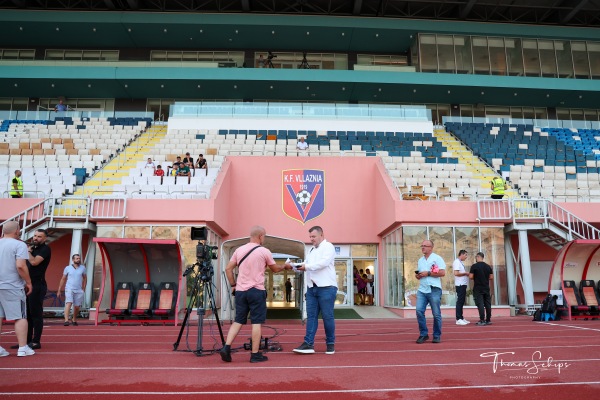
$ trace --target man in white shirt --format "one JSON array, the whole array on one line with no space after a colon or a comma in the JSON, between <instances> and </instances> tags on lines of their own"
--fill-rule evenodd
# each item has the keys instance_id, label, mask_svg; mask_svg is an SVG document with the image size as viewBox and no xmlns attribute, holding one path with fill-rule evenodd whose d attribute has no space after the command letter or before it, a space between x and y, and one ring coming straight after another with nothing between
<instances>
[{"instance_id":1,"label":"man in white shirt","mask_svg":"<svg viewBox=\"0 0 600 400\"><path fill-rule=\"evenodd\" d=\"M469 272L465 271L464 262L469 254L464 249L459 251L457 259L454 260L453 265L453 271L457 296L456 309L456 325L466 325L471 323L463 318L463 308L465 301L469 280Z\"/></svg>"},{"instance_id":2,"label":"man in white shirt","mask_svg":"<svg viewBox=\"0 0 600 400\"><path fill-rule=\"evenodd\" d=\"M304 137L301 137L297 143L297 149L302 151L307 150L309 146L307 142L306 143Z\"/></svg>"},{"instance_id":3,"label":"man in white shirt","mask_svg":"<svg viewBox=\"0 0 600 400\"><path fill-rule=\"evenodd\" d=\"M84 296L84 292L87 282L86 269L85 265L81 265L81 258L79 254L74 254L72 257L72 264L66 267L65 268L57 292L57 297L60 298L61 290L64 284L65 290L64 326L69 326L69 317L71 306L73 304L73 313L72 322L73 326L78 326L77 319L79 310L83 303Z\"/></svg>"},{"instance_id":4,"label":"man in white shirt","mask_svg":"<svg viewBox=\"0 0 600 400\"><path fill-rule=\"evenodd\" d=\"M335 247L323 237L323 229L319 226L315 226L309 229L309 237L313 246L309 252L304 263L295 269L305 272L305 279L308 287L306 295L306 308L307 312L306 333L303 344L292 351L308 355L314 353L314 340L318 325L318 316L321 312L326 338L326 354L335 354L335 330L334 307L337 291L337 285L334 261L335 257ZM285 265L291 267L290 263Z\"/></svg>"}]
</instances>

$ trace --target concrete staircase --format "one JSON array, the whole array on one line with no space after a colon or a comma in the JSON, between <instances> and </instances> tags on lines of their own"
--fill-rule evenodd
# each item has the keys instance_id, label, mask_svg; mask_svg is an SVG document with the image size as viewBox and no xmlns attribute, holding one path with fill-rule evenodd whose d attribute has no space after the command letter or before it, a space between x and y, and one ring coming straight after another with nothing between
<instances>
[{"instance_id":1,"label":"concrete staircase","mask_svg":"<svg viewBox=\"0 0 600 400\"><path fill-rule=\"evenodd\" d=\"M448 152L451 152L453 157L457 157L461 164L467 165L467 170L472 173L473 178L479 178L481 182L480 187L489 189L492 178L499 175L489 166L475 155L455 137L451 134L447 132L443 128L434 129L434 136L446 147ZM506 192L506 197L518 197L519 195L517 189L509 188Z\"/></svg>"},{"instance_id":2,"label":"concrete staircase","mask_svg":"<svg viewBox=\"0 0 600 400\"><path fill-rule=\"evenodd\" d=\"M75 191L74 196L90 196L95 195L99 196L112 194L114 184L120 184L123 176L128 176L131 169L136 167L138 162L144 161L146 156L162 138L166 135L167 129L167 125L158 125L150 127L146 132L141 134L105 166L97 172Z\"/></svg>"}]
</instances>

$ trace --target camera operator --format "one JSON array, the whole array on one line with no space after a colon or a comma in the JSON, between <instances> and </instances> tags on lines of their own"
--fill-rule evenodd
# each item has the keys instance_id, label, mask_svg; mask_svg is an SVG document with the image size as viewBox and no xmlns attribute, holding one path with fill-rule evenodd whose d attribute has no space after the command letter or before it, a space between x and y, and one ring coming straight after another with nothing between
<instances>
[{"instance_id":1,"label":"camera operator","mask_svg":"<svg viewBox=\"0 0 600 400\"><path fill-rule=\"evenodd\" d=\"M268 51L267 62L268 69L269 68L274 68L274 66L272 62L272 59L277 57L277 55L275 55L270 51Z\"/></svg>"},{"instance_id":2,"label":"camera operator","mask_svg":"<svg viewBox=\"0 0 600 400\"><path fill-rule=\"evenodd\" d=\"M264 285L264 274L267 267L277 273L285 268L276 264L270 251L262 246L265 240L266 232L262 226L253 226L250 233L250 242L240 247L235 251L226 267L225 272L235 298L236 312L235 321L230 327L225 345L220 351L221 359L226 362L231 362L231 345L243 325L247 324L247 317L249 312L252 326L252 345L250 361L252 363L267 361L269 359L259 351L261 339L261 325L266 321L266 291ZM234 268L238 266L238 276L235 282Z\"/></svg>"}]
</instances>

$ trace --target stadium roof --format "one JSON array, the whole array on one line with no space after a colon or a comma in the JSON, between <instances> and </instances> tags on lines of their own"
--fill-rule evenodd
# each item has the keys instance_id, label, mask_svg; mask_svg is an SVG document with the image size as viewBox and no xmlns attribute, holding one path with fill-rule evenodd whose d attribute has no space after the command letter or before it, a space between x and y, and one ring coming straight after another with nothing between
<instances>
[{"instance_id":1,"label":"stadium roof","mask_svg":"<svg viewBox=\"0 0 600 400\"><path fill-rule=\"evenodd\" d=\"M412 0L408 1L394 0L215 0L198 1L190 0L76 0L0 0L0 9L99 11L170 12L201 13L237 13L348 16L466 21L574 26L591 26L598 27L600 23L600 1L596 0Z\"/></svg>"}]
</instances>

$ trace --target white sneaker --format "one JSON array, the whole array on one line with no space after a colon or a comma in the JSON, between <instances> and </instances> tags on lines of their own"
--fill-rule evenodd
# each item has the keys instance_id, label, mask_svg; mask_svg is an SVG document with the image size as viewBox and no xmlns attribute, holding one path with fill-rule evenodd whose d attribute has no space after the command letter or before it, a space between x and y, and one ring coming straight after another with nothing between
<instances>
[{"instance_id":1,"label":"white sneaker","mask_svg":"<svg viewBox=\"0 0 600 400\"><path fill-rule=\"evenodd\" d=\"M27 345L23 346L25 347L20 347L18 350L17 356L19 357L30 356L35 354L35 351L32 349Z\"/></svg>"},{"instance_id":2,"label":"white sneaker","mask_svg":"<svg viewBox=\"0 0 600 400\"><path fill-rule=\"evenodd\" d=\"M465 325L470 323L470 321L463 319L461 320L463 321Z\"/></svg>"},{"instance_id":3,"label":"white sneaker","mask_svg":"<svg viewBox=\"0 0 600 400\"><path fill-rule=\"evenodd\" d=\"M457 320L456 323L456 325L465 325L467 324L463 321L465 320Z\"/></svg>"},{"instance_id":4,"label":"white sneaker","mask_svg":"<svg viewBox=\"0 0 600 400\"><path fill-rule=\"evenodd\" d=\"M10 353L4 349L4 348L0 346L0 357L5 357L10 355Z\"/></svg>"}]
</instances>

